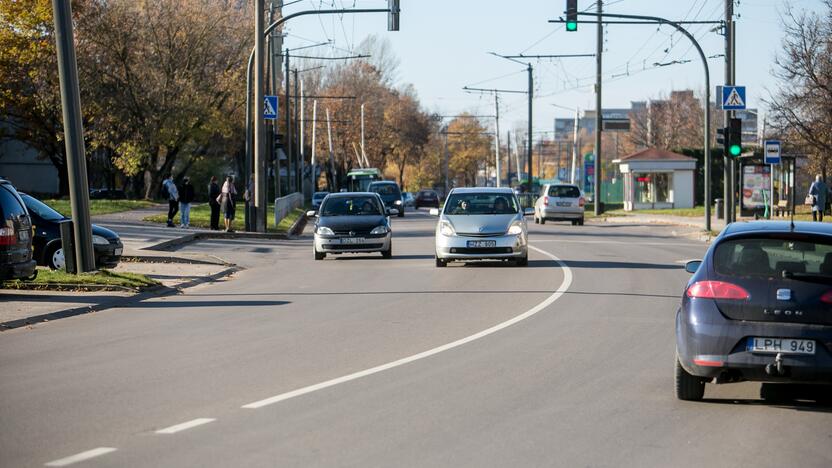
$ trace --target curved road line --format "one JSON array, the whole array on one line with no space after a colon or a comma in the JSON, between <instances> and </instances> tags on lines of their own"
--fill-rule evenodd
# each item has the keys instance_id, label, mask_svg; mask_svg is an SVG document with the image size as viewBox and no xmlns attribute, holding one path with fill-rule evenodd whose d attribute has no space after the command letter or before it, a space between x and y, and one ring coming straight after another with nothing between
<instances>
[{"instance_id":1,"label":"curved road line","mask_svg":"<svg viewBox=\"0 0 832 468\"><path fill-rule=\"evenodd\" d=\"M257 409L293 398L372 375L439 354L493 334L504 329L529 318L538 313L559 299L570 288L573 278L571 269L555 255L530 245L529 248L557 262L564 272L564 278L560 286L545 300L523 313L480 332L417 354L374 367L281 394L241 406L246 409Z\"/></svg>"}]
</instances>

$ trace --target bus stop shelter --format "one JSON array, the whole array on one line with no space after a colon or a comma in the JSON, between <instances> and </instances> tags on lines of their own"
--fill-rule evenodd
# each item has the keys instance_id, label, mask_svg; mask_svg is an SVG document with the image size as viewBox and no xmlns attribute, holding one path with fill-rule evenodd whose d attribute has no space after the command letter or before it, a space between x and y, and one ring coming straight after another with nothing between
<instances>
[{"instance_id":1,"label":"bus stop shelter","mask_svg":"<svg viewBox=\"0 0 832 468\"><path fill-rule=\"evenodd\" d=\"M618 164L624 183L624 210L629 211L648 209L694 208L694 196L696 159L680 154L654 148L647 148L613 161L614 164Z\"/></svg>"}]
</instances>

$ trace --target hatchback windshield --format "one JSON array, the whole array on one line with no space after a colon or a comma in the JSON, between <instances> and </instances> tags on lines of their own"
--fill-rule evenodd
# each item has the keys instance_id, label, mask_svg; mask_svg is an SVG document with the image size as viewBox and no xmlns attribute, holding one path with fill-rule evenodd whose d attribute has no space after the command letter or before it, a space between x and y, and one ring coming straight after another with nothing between
<instances>
[{"instance_id":1,"label":"hatchback windshield","mask_svg":"<svg viewBox=\"0 0 832 468\"><path fill-rule=\"evenodd\" d=\"M771 278L782 277L783 273L812 274L832 277L832 241L814 239L807 236L801 238L749 238L725 241L717 246L714 256L714 266L717 273L725 275L762 277Z\"/></svg>"},{"instance_id":2,"label":"hatchback windshield","mask_svg":"<svg viewBox=\"0 0 832 468\"><path fill-rule=\"evenodd\" d=\"M352 216L367 215L378 216L383 214L381 207L378 204L378 200L372 196L360 196L350 197L344 196L342 197L330 197L326 201L321 209L321 216L325 217L330 216Z\"/></svg>"},{"instance_id":3,"label":"hatchback windshield","mask_svg":"<svg viewBox=\"0 0 832 468\"><path fill-rule=\"evenodd\" d=\"M563 185L558 185L550 187L548 195L553 197L566 198L580 198L580 192L578 188L573 186Z\"/></svg>"},{"instance_id":4,"label":"hatchback windshield","mask_svg":"<svg viewBox=\"0 0 832 468\"><path fill-rule=\"evenodd\" d=\"M65 217L44 203L28 195L24 194L21 195L28 210L44 220L49 221L59 221L65 219Z\"/></svg>"},{"instance_id":5,"label":"hatchback windshield","mask_svg":"<svg viewBox=\"0 0 832 468\"><path fill-rule=\"evenodd\" d=\"M472 215L495 214L515 214L519 211L515 197L502 193L460 193L450 195L445 207L445 213L448 215Z\"/></svg>"}]
</instances>

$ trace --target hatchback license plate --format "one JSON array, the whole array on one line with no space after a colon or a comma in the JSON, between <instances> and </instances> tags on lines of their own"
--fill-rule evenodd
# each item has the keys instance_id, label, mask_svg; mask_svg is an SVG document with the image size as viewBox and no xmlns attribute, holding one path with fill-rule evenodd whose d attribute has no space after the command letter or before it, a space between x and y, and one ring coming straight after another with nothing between
<instances>
[{"instance_id":1,"label":"hatchback license plate","mask_svg":"<svg viewBox=\"0 0 832 468\"><path fill-rule=\"evenodd\" d=\"M361 244L365 242L365 238L344 238L340 240L342 244Z\"/></svg>"},{"instance_id":2,"label":"hatchback license plate","mask_svg":"<svg viewBox=\"0 0 832 468\"><path fill-rule=\"evenodd\" d=\"M568 207L572 206L572 203L570 202L557 202L556 205L562 207Z\"/></svg>"},{"instance_id":3,"label":"hatchback license plate","mask_svg":"<svg viewBox=\"0 0 832 468\"><path fill-rule=\"evenodd\" d=\"M123 249L121 248L116 248L114 251L114 256L121 256L123 252Z\"/></svg>"},{"instance_id":4,"label":"hatchback license plate","mask_svg":"<svg viewBox=\"0 0 832 468\"><path fill-rule=\"evenodd\" d=\"M467 247L472 248L483 248L496 247L496 240L477 240L475 241L467 241Z\"/></svg>"},{"instance_id":5,"label":"hatchback license plate","mask_svg":"<svg viewBox=\"0 0 832 468\"><path fill-rule=\"evenodd\" d=\"M762 353L773 353L796 354L814 355L816 351L816 345L814 340L789 339L783 338L773 338L753 337L749 339L747 350L751 352Z\"/></svg>"}]
</instances>

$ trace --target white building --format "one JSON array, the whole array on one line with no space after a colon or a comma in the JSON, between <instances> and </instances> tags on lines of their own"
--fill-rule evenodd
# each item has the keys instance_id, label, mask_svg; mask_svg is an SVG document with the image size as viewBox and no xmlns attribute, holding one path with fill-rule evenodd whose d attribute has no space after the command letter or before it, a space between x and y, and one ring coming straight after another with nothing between
<instances>
[{"instance_id":1,"label":"white building","mask_svg":"<svg viewBox=\"0 0 832 468\"><path fill-rule=\"evenodd\" d=\"M652 148L648 148L613 161L613 163L618 164L624 180L624 210L629 211L645 209L693 208L695 180L696 159L672 152Z\"/></svg>"}]
</instances>

